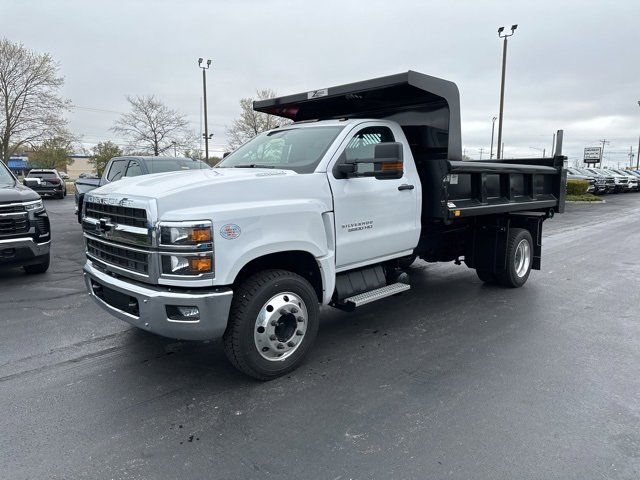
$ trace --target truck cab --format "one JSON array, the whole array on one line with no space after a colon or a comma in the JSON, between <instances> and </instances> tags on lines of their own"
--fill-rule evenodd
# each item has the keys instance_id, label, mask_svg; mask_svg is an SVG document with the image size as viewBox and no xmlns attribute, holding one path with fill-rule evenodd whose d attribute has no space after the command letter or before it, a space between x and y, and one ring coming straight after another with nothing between
<instances>
[{"instance_id":1,"label":"truck cab","mask_svg":"<svg viewBox=\"0 0 640 480\"><path fill-rule=\"evenodd\" d=\"M84 273L88 291L101 307L135 326L173 338L200 340L223 337L226 355L235 367L254 378L271 379L297 367L312 344L318 329L319 304L349 310L411 289L406 261L418 256L427 262L454 261L476 270L482 281L515 288L524 285L532 269L540 269L542 222L564 209L565 157L477 162L462 162L458 90L454 83L412 72L254 103L255 110L292 119L293 123L261 134L231 153L215 169L153 175L112 182L86 195L82 218L87 254ZM556 151L561 152L561 131Z\"/></svg>"}]
</instances>

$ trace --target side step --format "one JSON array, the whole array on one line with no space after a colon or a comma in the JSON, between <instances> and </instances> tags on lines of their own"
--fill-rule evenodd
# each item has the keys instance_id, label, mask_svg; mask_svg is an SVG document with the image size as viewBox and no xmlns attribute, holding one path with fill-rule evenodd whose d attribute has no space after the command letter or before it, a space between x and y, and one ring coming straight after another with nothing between
<instances>
[{"instance_id":1,"label":"side step","mask_svg":"<svg viewBox=\"0 0 640 480\"><path fill-rule=\"evenodd\" d=\"M345 299L344 304L353 308L355 308L405 291L410 289L410 285L403 283L395 283L383 287L362 293Z\"/></svg>"}]
</instances>

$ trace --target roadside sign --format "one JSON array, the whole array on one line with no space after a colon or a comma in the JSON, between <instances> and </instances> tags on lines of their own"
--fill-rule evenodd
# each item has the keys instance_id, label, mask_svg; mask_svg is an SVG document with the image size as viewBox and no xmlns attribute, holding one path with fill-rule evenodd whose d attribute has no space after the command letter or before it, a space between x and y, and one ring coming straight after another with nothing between
<instances>
[{"instance_id":1,"label":"roadside sign","mask_svg":"<svg viewBox=\"0 0 640 480\"><path fill-rule=\"evenodd\" d=\"M594 163L599 163L601 160L602 147L584 147L584 162L589 164Z\"/></svg>"}]
</instances>

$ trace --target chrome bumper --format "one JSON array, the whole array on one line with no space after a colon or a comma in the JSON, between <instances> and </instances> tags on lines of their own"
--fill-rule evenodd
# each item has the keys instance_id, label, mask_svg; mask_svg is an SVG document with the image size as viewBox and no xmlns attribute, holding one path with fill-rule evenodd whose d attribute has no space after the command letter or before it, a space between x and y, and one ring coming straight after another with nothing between
<instances>
[{"instance_id":1,"label":"chrome bumper","mask_svg":"<svg viewBox=\"0 0 640 480\"><path fill-rule=\"evenodd\" d=\"M87 261L83 269L85 282L90 296L104 309L116 317L144 330L166 337L189 340L205 340L221 337L225 331L233 294L230 288L196 289L189 291L183 289L173 292L169 288L146 285L127 279L113 277L95 268L91 261ZM136 299L138 314L135 315L110 304L97 296L94 290L96 284ZM196 306L200 311L199 320L171 320L167 313L167 306Z\"/></svg>"},{"instance_id":2,"label":"chrome bumper","mask_svg":"<svg viewBox=\"0 0 640 480\"><path fill-rule=\"evenodd\" d=\"M16 238L14 239L6 239L0 240L0 250L9 249L25 249L29 251L33 257L37 257L48 254L50 250L50 240L42 243L36 243L32 238Z\"/></svg>"}]
</instances>

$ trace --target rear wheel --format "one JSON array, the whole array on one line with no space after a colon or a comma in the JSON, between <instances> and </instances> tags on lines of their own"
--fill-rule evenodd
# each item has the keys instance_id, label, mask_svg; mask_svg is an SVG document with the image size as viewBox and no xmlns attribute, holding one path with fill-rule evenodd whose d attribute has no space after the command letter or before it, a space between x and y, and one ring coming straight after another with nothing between
<instances>
[{"instance_id":1,"label":"rear wheel","mask_svg":"<svg viewBox=\"0 0 640 480\"><path fill-rule=\"evenodd\" d=\"M241 284L234 294L227 328L224 335L225 354L232 364L243 373L260 380L269 380L285 374L299 366L315 339L318 328L319 305L315 290L307 280L292 272L281 270L266 270L250 277Z\"/></svg>"},{"instance_id":2,"label":"rear wheel","mask_svg":"<svg viewBox=\"0 0 640 480\"><path fill-rule=\"evenodd\" d=\"M526 283L530 273L533 260L533 241L531 235L528 230L522 229L514 228L509 231L509 237L507 247L507 267L505 271L498 276L500 283L506 287L515 288L520 287Z\"/></svg>"},{"instance_id":3,"label":"rear wheel","mask_svg":"<svg viewBox=\"0 0 640 480\"><path fill-rule=\"evenodd\" d=\"M23 268L27 274L39 274L44 273L48 270L50 263L50 254L47 254L43 262L37 264L24 266Z\"/></svg>"}]
</instances>

